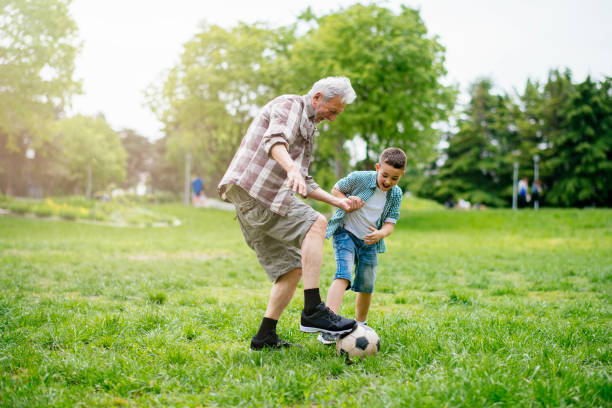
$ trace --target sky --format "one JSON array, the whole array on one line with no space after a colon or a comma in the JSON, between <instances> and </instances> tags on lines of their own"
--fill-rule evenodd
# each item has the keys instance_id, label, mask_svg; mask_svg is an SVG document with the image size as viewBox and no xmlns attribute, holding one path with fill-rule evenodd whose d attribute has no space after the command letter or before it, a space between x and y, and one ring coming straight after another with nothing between
<instances>
[{"instance_id":1,"label":"sky","mask_svg":"<svg viewBox=\"0 0 612 408\"><path fill-rule=\"evenodd\" d=\"M239 22L266 22L273 27L289 24L309 5L318 16L354 4L356 0L312 0L306 1L284 0L107 0L103 1L73 0L71 13L79 28L82 50L76 61L75 77L83 82L83 94L75 97L69 113L95 114L102 113L115 130L129 128L151 139L163 136L161 124L145 104L144 92L149 85L163 82L164 72L178 63L183 44L197 34L201 21L229 28ZM400 1L390 0L375 2L398 12L401 4L418 9L430 35L435 35L446 48L446 66L448 73L443 83L458 85L463 94L462 101L469 84L481 77L491 77L499 91L521 92L528 78L544 82L551 68L570 68L575 81L582 81L589 75L598 80L612 73L612 0L512 0L414 0Z\"/></svg>"}]
</instances>

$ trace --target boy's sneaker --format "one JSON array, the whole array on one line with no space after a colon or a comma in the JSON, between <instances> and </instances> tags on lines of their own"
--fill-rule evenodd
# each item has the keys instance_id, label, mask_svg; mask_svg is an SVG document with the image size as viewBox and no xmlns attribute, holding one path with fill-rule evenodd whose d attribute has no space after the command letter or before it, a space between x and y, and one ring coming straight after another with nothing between
<instances>
[{"instance_id":1,"label":"boy's sneaker","mask_svg":"<svg viewBox=\"0 0 612 408\"><path fill-rule=\"evenodd\" d=\"M304 310L302 311L301 318L300 330L308 333L321 332L331 334L340 334L350 332L357 326L356 321L351 319L347 319L334 313L322 302L316 306L315 311L311 314L306 314Z\"/></svg>"},{"instance_id":2,"label":"boy's sneaker","mask_svg":"<svg viewBox=\"0 0 612 408\"><path fill-rule=\"evenodd\" d=\"M335 335L322 332L321 331L318 335L317 340L321 343L325 345L328 345L335 344L337 340L339 335Z\"/></svg>"},{"instance_id":3,"label":"boy's sneaker","mask_svg":"<svg viewBox=\"0 0 612 408\"><path fill-rule=\"evenodd\" d=\"M258 339L254 336L251 341L250 348L253 350L261 350L265 348L273 349L277 349L293 347L299 347L299 346L288 342L280 338L275 332L271 332L263 339Z\"/></svg>"}]
</instances>

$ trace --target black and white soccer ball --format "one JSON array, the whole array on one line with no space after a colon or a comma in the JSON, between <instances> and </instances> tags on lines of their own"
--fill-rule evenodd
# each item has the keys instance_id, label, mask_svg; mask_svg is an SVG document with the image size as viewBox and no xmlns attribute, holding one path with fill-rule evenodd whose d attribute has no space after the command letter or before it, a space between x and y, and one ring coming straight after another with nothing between
<instances>
[{"instance_id":1,"label":"black and white soccer ball","mask_svg":"<svg viewBox=\"0 0 612 408\"><path fill-rule=\"evenodd\" d=\"M378 354L380 347L380 339L376 332L370 327L363 325L358 325L358 327L346 336L338 338L336 345L337 351L340 356L345 356L351 359L357 357L359 358Z\"/></svg>"}]
</instances>

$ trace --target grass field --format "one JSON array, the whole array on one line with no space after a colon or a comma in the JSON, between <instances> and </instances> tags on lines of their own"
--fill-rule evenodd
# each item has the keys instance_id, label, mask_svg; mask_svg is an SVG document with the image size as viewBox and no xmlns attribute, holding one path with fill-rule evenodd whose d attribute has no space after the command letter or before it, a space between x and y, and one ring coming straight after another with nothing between
<instances>
[{"instance_id":1,"label":"grass field","mask_svg":"<svg viewBox=\"0 0 612 408\"><path fill-rule=\"evenodd\" d=\"M182 226L162 228L122 228L58 220L0 217L0 407L85 406L326 406L334 407L491 406L612 406L612 210L479 211L404 211L394 234L387 241L388 252L379 258L378 275L369 322L382 337L381 355L347 366L333 348L320 345L313 336L298 331L303 298L299 290L278 325L279 334L304 348L281 351L250 352L247 344L259 325L270 287L252 252L246 247L232 213L167 205L153 210L182 220ZM324 296L335 270L331 244L327 241L321 287ZM354 294L346 295L342 313L353 317Z\"/></svg>"}]
</instances>

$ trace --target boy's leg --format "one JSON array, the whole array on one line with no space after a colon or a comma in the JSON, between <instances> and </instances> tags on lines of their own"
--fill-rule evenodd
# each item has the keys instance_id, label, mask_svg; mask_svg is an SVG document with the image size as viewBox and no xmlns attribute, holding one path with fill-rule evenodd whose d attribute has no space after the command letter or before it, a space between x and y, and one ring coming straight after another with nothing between
<instances>
[{"instance_id":1,"label":"boy's leg","mask_svg":"<svg viewBox=\"0 0 612 408\"><path fill-rule=\"evenodd\" d=\"M327 306L335 313L339 312L343 297L347 287L351 282L347 280L342 278L336 278L332 283L329 289L326 301Z\"/></svg>"},{"instance_id":2,"label":"boy's leg","mask_svg":"<svg viewBox=\"0 0 612 408\"><path fill-rule=\"evenodd\" d=\"M376 277L376 268L378 260L376 245L364 245L359 249L358 253L356 271L354 283L352 288L357 294L355 308L355 317L358 322L366 322L368 313L370 307L372 295L374 289Z\"/></svg>"},{"instance_id":3,"label":"boy's leg","mask_svg":"<svg viewBox=\"0 0 612 408\"><path fill-rule=\"evenodd\" d=\"M358 322L366 322L369 309L371 303L372 293L357 292L355 308L355 317Z\"/></svg>"},{"instance_id":4,"label":"boy's leg","mask_svg":"<svg viewBox=\"0 0 612 408\"><path fill-rule=\"evenodd\" d=\"M339 313L339 311L342 301L344 293L349 285L350 281L346 279L340 278L336 278L332 283L328 292L326 303L329 308L335 313ZM322 343L326 345L336 344L335 343L339 335L332 335L324 333L319 333L317 340Z\"/></svg>"}]
</instances>

